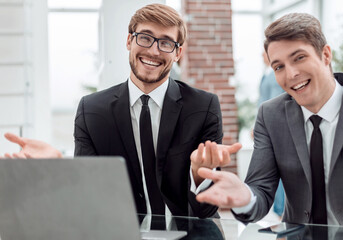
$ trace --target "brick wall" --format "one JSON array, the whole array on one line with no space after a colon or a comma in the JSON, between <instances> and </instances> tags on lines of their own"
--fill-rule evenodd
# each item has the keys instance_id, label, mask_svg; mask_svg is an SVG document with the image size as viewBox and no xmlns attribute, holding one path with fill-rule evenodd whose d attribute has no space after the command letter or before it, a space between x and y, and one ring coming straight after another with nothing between
<instances>
[{"instance_id":1,"label":"brick wall","mask_svg":"<svg viewBox=\"0 0 343 240\"><path fill-rule=\"evenodd\" d=\"M237 107L235 100L235 88L230 85L230 78L234 73L234 66L232 50L232 26L231 21L232 17L231 0L182 0L183 15L187 22L188 31L189 35L181 65L182 73L182 80L198 88L206 90L217 94L220 100L223 118L224 144L231 144L238 141ZM232 163L228 168L230 171L237 172L237 165L234 157Z\"/></svg>"}]
</instances>

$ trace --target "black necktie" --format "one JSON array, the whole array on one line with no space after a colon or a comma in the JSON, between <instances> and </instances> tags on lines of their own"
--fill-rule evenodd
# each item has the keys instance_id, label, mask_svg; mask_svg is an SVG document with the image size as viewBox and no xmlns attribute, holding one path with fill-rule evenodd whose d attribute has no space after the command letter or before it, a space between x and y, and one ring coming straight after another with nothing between
<instances>
[{"instance_id":1,"label":"black necktie","mask_svg":"<svg viewBox=\"0 0 343 240\"><path fill-rule=\"evenodd\" d=\"M313 192L312 199L312 219L313 223L318 224L327 224L326 194L325 187L325 182L323 160L323 150L322 135L320 130L319 125L322 119L322 118L316 115L312 115L310 118L314 128L312 133L310 147L310 159L312 175L312 188Z\"/></svg>"},{"instance_id":2,"label":"black necktie","mask_svg":"<svg viewBox=\"0 0 343 240\"><path fill-rule=\"evenodd\" d=\"M156 175L156 160L153 142L151 122L150 112L148 104L149 99L149 95L142 95L141 98L142 103L142 107L140 117L140 133L141 147L143 162L145 178L149 197L152 214L156 214L163 215L165 214L165 206L159 189L157 184Z\"/></svg>"}]
</instances>

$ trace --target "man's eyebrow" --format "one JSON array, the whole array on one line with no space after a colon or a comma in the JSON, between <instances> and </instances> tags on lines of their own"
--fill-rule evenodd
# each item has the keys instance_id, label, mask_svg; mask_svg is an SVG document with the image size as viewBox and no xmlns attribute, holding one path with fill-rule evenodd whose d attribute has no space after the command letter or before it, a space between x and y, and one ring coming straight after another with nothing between
<instances>
[{"instance_id":1,"label":"man's eyebrow","mask_svg":"<svg viewBox=\"0 0 343 240\"><path fill-rule=\"evenodd\" d=\"M288 57L289 58L290 58L299 53L300 52L306 51L302 49L297 49L297 50L291 53Z\"/></svg>"},{"instance_id":2,"label":"man's eyebrow","mask_svg":"<svg viewBox=\"0 0 343 240\"><path fill-rule=\"evenodd\" d=\"M153 35L153 32L147 29L142 29L142 30L138 32L143 33L144 33L148 34Z\"/></svg>"},{"instance_id":3,"label":"man's eyebrow","mask_svg":"<svg viewBox=\"0 0 343 240\"><path fill-rule=\"evenodd\" d=\"M271 62L270 66L272 66L277 63L279 62L279 60L275 60Z\"/></svg>"},{"instance_id":4,"label":"man's eyebrow","mask_svg":"<svg viewBox=\"0 0 343 240\"><path fill-rule=\"evenodd\" d=\"M142 33L144 33L154 36L153 32L151 30L147 29L143 29L139 32ZM163 35L163 36L158 38L163 39L167 39L172 41L176 41L174 40L173 39L173 38L167 35Z\"/></svg>"},{"instance_id":5,"label":"man's eyebrow","mask_svg":"<svg viewBox=\"0 0 343 240\"><path fill-rule=\"evenodd\" d=\"M288 58L290 58L294 56L300 52L304 52L306 50L300 49L298 49L296 50L290 54L289 53ZM278 63L279 61L280 60L276 60L272 61L270 65L272 66L274 64Z\"/></svg>"}]
</instances>

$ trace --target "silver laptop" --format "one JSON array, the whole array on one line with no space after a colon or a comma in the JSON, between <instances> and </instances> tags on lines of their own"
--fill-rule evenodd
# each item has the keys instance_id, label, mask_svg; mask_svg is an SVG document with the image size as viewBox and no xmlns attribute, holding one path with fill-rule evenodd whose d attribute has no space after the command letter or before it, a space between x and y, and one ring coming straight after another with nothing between
<instances>
[{"instance_id":1,"label":"silver laptop","mask_svg":"<svg viewBox=\"0 0 343 240\"><path fill-rule=\"evenodd\" d=\"M40 240L70 239L74 240L97 239L128 239L139 240L141 236L133 198L124 159L120 157L82 157L84 158L64 159L0 159L0 234L1 240L13 239ZM151 232L158 235L160 239L178 239L186 235L186 232ZM145 233L144 239L155 239L151 237Z\"/></svg>"}]
</instances>

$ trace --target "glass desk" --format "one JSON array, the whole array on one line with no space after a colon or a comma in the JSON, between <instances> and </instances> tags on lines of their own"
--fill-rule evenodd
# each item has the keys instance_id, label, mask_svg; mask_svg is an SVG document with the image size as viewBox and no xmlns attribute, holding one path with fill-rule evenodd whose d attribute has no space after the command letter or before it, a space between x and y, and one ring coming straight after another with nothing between
<instances>
[{"instance_id":1,"label":"glass desk","mask_svg":"<svg viewBox=\"0 0 343 240\"><path fill-rule=\"evenodd\" d=\"M329 226L305 224L301 229L279 237L277 234L269 233L264 233L258 232L259 229L267 227L278 223L268 222L251 223L246 225L234 219L202 219L190 217L170 217L169 221L167 229L174 231L186 231L188 235L180 239L212 240L210 239L240 240L267 240L271 239L288 240L334 240L343 239L343 226ZM151 229L161 230L161 228L156 228L153 226L165 226L166 218L163 216L153 216L151 223ZM143 222L145 215L138 215L141 224Z\"/></svg>"}]
</instances>

